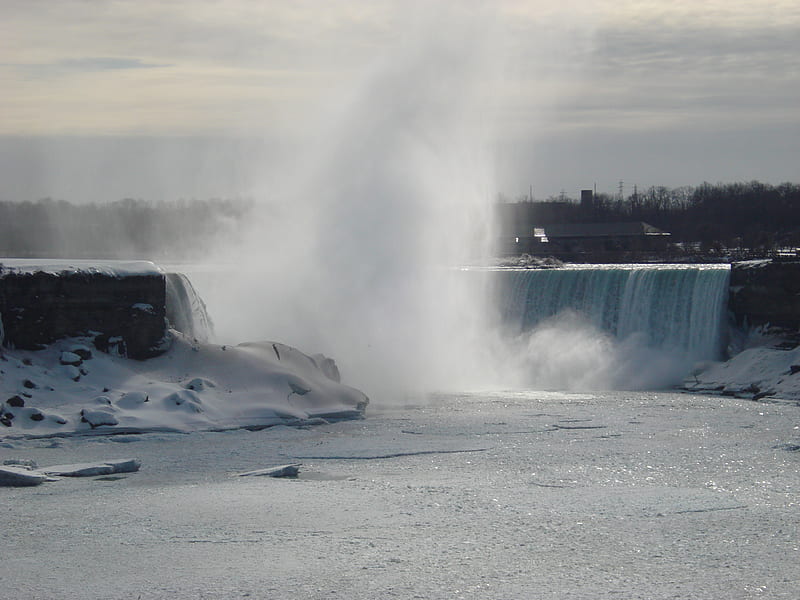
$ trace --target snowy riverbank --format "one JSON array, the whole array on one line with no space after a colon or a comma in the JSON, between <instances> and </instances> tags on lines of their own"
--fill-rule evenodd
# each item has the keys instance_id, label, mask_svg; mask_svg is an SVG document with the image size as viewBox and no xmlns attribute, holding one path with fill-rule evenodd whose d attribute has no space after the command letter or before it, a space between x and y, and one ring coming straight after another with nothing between
<instances>
[{"instance_id":1,"label":"snowy riverbank","mask_svg":"<svg viewBox=\"0 0 800 600\"><path fill-rule=\"evenodd\" d=\"M266 427L278 424L299 424L361 417L369 399L360 391L342 384L334 361L321 355L310 356L281 343L263 342L224 346L198 343L173 330L171 349L159 357L138 361L98 351L87 337L60 340L39 351L0 349L0 439L155 431L187 431Z\"/></svg>"},{"instance_id":2,"label":"snowy riverbank","mask_svg":"<svg viewBox=\"0 0 800 600\"><path fill-rule=\"evenodd\" d=\"M800 402L800 347L788 350L767 346L760 346L745 349L725 362L704 364L684 380L683 388L692 391L712 392L758 400L765 399L776 399Z\"/></svg>"}]
</instances>

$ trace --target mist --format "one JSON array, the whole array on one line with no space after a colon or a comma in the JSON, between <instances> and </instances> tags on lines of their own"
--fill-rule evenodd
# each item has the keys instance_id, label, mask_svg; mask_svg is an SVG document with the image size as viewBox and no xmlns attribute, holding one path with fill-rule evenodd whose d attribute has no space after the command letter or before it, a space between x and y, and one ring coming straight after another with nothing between
<instances>
[{"instance_id":1,"label":"mist","mask_svg":"<svg viewBox=\"0 0 800 600\"><path fill-rule=\"evenodd\" d=\"M565 310L539 324L531 330L517 335L502 334L500 328L496 329L496 355L504 357L498 364L496 372L502 373L506 387L551 390L591 391L604 390L646 390L669 388L681 382L696 361L686 351L668 348L655 347L648 342L643 334L636 333L620 339L596 326L583 314L570 310Z\"/></svg>"},{"instance_id":2,"label":"mist","mask_svg":"<svg viewBox=\"0 0 800 600\"><path fill-rule=\"evenodd\" d=\"M465 272L464 267L487 264L494 236L491 210L497 188L494 173L495 108L492 93L504 71L504 51L489 10L473 15L443 11L403 23L403 37L353 80L342 82L337 93L323 99L312 116L296 125L295 139L306 139L308 144L268 167L270 202L261 204L242 243L220 251L217 258L223 267L199 285L213 316L221 343L270 338L335 358L346 382L364 390L376 404L395 403L433 391L522 387L542 389L646 389L674 384L688 368L685 360L634 338L619 341L573 313L564 313L521 336L508 335L499 321L491 274L477 269Z\"/></svg>"},{"instance_id":3,"label":"mist","mask_svg":"<svg viewBox=\"0 0 800 600\"><path fill-rule=\"evenodd\" d=\"M239 274L232 284L200 286L214 317L221 340L277 339L311 352L322 352L336 359L345 379L377 399L389 400L415 390L459 386L479 365L474 352L486 313L486 296L461 276L456 267L484 260L489 252L491 209L494 191L488 140L491 133L491 84L497 61L491 41L491 29L484 18L438 14L404 24L404 38L354 81L342 83L340 95L322 100L318 114L297 125L310 144L282 165L283 177L270 181L273 201L261 207L242 243L218 256Z\"/></svg>"},{"instance_id":4,"label":"mist","mask_svg":"<svg viewBox=\"0 0 800 600\"><path fill-rule=\"evenodd\" d=\"M529 173L575 169L574 152L553 152L554 145L537 143L544 134L535 125L546 121L559 90L540 84L554 70L582 73L596 17L568 6L549 8L528 36L513 31L524 15L504 14L477 3L431 6L420 2L412 8L397 4L380 43L361 45L357 40L336 52L342 34L333 30L323 43L294 39L304 50L300 80L326 70L347 54L346 66L328 71L336 74L336 83L299 86L286 97L277 92L259 112L242 100L243 110L219 110L224 117L208 136L148 129L145 135L94 139L65 136L49 142L0 142L0 154L18 185L4 188L8 198L65 197L72 201L99 202L128 197L165 201L210 197L255 199L245 230L228 228L241 237L196 235L205 245L194 264L166 266L187 271L207 303L221 344L266 339L284 342L309 353L321 352L336 359L346 383L362 388L377 402L390 402L421 391L519 385L570 388L646 387L656 380L641 376L635 359L644 355L571 318L545 324L524 338L508 338L498 325L489 278L461 268L486 263L494 240L491 205L511 169L523 184ZM676 372L657 359L655 373ZM376 55L357 56L359 47Z\"/></svg>"}]
</instances>

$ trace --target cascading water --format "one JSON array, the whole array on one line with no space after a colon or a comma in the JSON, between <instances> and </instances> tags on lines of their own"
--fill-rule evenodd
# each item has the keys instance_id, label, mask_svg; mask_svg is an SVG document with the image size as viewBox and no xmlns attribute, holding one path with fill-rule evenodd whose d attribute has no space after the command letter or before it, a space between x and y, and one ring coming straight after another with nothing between
<instances>
[{"instance_id":1,"label":"cascading water","mask_svg":"<svg viewBox=\"0 0 800 600\"><path fill-rule=\"evenodd\" d=\"M170 272L165 275L166 291L166 314L171 327L191 337L206 343L213 334L213 325L205 304L187 276L181 273L174 273Z\"/></svg>"},{"instance_id":2,"label":"cascading water","mask_svg":"<svg viewBox=\"0 0 800 600\"><path fill-rule=\"evenodd\" d=\"M504 270L497 273L500 314L503 327L512 339L524 339L529 351L529 371L538 373L534 380L550 377L554 371L574 372L563 359L559 368L553 367L554 353L574 358L577 345L586 349L580 360L571 359L573 364L583 364L582 372L595 371L602 374L602 383L596 384L588 380L578 387L643 387L666 384L685 375L693 362L720 359L725 343L725 312L730 269L725 265L591 265L545 270ZM648 370L656 375L655 381L647 375Z\"/></svg>"},{"instance_id":3,"label":"cascading water","mask_svg":"<svg viewBox=\"0 0 800 600\"><path fill-rule=\"evenodd\" d=\"M594 265L590 267L578 267L544 270L512 270L500 272L503 322L521 332L531 329L546 319L568 309L582 313L594 325L620 339L641 334L651 346L685 352L695 359L713 359L719 356L723 344L724 320L729 274L728 266L602 266Z\"/></svg>"}]
</instances>

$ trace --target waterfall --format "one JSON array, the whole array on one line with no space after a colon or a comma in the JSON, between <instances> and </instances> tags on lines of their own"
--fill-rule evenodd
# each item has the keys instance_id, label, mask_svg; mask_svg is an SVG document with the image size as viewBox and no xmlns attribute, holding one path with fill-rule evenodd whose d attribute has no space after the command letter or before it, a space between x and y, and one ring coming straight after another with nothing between
<instances>
[{"instance_id":1,"label":"waterfall","mask_svg":"<svg viewBox=\"0 0 800 600\"><path fill-rule=\"evenodd\" d=\"M544 270L504 270L498 273L500 296L499 301L503 323L514 332L521 333L531 330L547 319L568 310L580 313L596 327L621 340L638 336L646 346L680 354L691 360L718 359L723 352L725 328L724 324L730 271L727 265L603 265L577 266Z\"/></svg>"},{"instance_id":2,"label":"waterfall","mask_svg":"<svg viewBox=\"0 0 800 600\"><path fill-rule=\"evenodd\" d=\"M213 324L207 312L206 305L193 286L187 276L181 273L171 273L166 273L166 314L170 327L200 341L207 342L213 333Z\"/></svg>"}]
</instances>

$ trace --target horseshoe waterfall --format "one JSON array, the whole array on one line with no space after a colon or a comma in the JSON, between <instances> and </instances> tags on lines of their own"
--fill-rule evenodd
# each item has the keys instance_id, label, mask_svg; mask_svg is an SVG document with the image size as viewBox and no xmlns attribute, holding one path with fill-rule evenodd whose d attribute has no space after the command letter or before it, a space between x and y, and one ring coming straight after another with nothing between
<instances>
[{"instance_id":1,"label":"horseshoe waterfall","mask_svg":"<svg viewBox=\"0 0 800 600\"><path fill-rule=\"evenodd\" d=\"M621 341L636 338L638 344L665 351L691 361L719 359L722 354L726 339L726 311L730 271L728 265L574 265L555 269L510 269L499 272L499 302L503 324L514 334L523 334L560 315L575 313L598 329Z\"/></svg>"}]
</instances>

